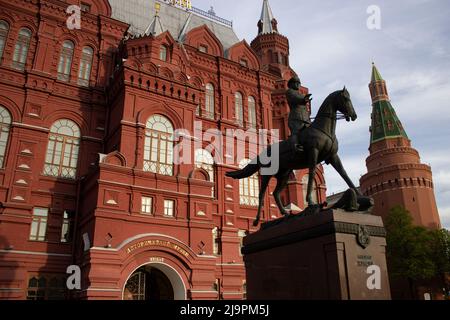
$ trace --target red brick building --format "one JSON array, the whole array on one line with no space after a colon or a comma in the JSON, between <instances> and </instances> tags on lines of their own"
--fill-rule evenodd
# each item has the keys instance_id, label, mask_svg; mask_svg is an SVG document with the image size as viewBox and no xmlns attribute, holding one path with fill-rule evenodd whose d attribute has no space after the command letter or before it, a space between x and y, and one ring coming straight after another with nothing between
<instances>
[{"instance_id":1,"label":"red brick building","mask_svg":"<svg viewBox=\"0 0 450 320\"><path fill-rule=\"evenodd\" d=\"M196 141L193 136L196 120L201 122L203 132L214 128L223 133L228 129L281 129L281 138L288 136L287 117L288 107L284 96L288 79L294 74L289 65L289 40L279 33L277 23L266 0L258 24L258 36L250 44L237 38L229 21L190 6L190 1L176 1L140 0L136 1L114 0L26 0L0 2L0 299L240 299L245 298L245 272L240 250L240 242L245 233L251 232L258 192L258 177L239 182L226 178L224 173L237 167L256 155L248 152L241 160L224 150L215 150L225 158L232 158L233 165L213 161L218 155L205 149L209 141L191 153L191 164L174 165L174 132L181 128L193 134L182 137L184 141ZM284 202L304 207L304 171L292 177ZM81 290L66 291L66 269L70 264L81 267ZM81 29L69 29L67 23L67 7L74 4L81 7ZM274 200L267 194L262 220L279 217ZM325 201L325 182L322 169L316 180L318 201ZM243 135L237 135L234 144L244 144Z\"/></svg>"}]
</instances>

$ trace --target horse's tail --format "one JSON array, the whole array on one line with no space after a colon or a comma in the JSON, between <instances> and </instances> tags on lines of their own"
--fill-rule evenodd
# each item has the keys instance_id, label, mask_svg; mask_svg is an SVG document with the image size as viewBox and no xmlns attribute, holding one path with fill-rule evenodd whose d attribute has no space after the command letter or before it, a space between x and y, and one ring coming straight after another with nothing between
<instances>
[{"instance_id":1,"label":"horse's tail","mask_svg":"<svg viewBox=\"0 0 450 320\"><path fill-rule=\"evenodd\" d=\"M260 170L261 166L258 160L258 163L256 163L252 161L252 162L248 164L245 168L242 169L237 171L227 172L225 176L230 177L234 179L242 179L247 178L251 176Z\"/></svg>"}]
</instances>

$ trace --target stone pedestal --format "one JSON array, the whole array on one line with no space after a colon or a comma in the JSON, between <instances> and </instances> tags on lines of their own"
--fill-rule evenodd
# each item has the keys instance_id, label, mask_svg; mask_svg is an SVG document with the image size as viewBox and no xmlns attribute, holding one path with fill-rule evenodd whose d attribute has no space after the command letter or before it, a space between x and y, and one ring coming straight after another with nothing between
<instances>
[{"instance_id":1,"label":"stone pedestal","mask_svg":"<svg viewBox=\"0 0 450 320\"><path fill-rule=\"evenodd\" d=\"M354 300L390 299L390 291L385 254L385 230L380 217L359 213L350 213L339 210L328 210L309 217L295 217L267 227L245 238L243 251L247 277L247 296L249 300L309 300L313 299ZM378 266L379 269L367 274L370 265Z\"/></svg>"}]
</instances>

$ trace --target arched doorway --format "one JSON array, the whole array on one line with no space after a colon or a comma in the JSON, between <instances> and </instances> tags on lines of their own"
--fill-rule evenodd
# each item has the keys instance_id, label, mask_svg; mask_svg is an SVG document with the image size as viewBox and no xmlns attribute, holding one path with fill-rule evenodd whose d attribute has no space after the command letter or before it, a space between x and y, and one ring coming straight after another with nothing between
<instances>
[{"instance_id":1,"label":"arched doorway","mask_svg":"<svg viewBox=\"0 0 450 320\"><path fill-rule=\"evenodd\" d=\"M183 281L177 272L166 264L148 264L140 267L132 273L125 284L123 294L123 300L184 300L186 297L186 290Z\"/></svg>"}]
</instances>

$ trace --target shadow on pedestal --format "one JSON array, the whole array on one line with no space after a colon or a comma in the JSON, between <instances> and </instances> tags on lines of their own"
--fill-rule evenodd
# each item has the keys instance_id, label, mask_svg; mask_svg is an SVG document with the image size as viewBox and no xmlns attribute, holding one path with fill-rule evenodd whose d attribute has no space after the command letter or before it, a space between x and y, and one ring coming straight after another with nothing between
<instances>
[{"instance_id":1,"label":"shadow on pedestal","mask_svg":"<svg viewBox=\"0 0 450 320\"><path fill-rule=\"evenodd\" d=\"M381 218L361 212L348 213L340 209L330 209L308 216L298 216L283 218L264 225L261 230L245 237L243 251L247 277L247 296L249 300L373 300L371 299L384 300L390 299L390 291L385 254L385 231Z\"/></svg>"}]
</instances>

